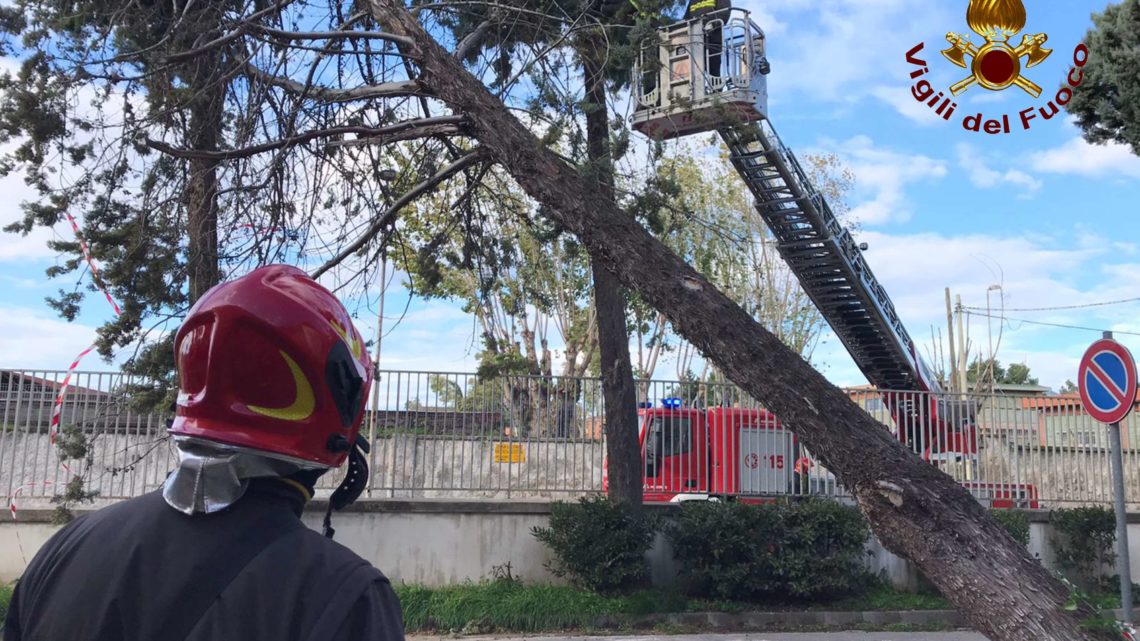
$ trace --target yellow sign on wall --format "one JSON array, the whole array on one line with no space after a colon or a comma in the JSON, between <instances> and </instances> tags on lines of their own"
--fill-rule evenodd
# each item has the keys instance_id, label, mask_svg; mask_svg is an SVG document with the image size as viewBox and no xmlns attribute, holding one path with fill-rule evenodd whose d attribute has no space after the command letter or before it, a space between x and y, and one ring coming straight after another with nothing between
<instances>
[{"instance_id":1,"label":"yellow sign on wall","mask_svg":"<svg viewBox=\"0 0 1140 641\"><path fill-rule=\"evenodd\" d=\"M525 453L520 443L495 443L493 453L493 462L498 463L520 463L525 462Z\"/></svg>"}]
</instances>

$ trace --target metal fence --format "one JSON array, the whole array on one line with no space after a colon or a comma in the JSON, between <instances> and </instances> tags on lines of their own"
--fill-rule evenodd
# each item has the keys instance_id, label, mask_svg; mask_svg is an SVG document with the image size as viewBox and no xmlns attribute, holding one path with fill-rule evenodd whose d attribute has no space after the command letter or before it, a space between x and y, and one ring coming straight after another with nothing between
<instances>
[{"instance_id":1,"label":"metal fence","mask_svg":"<svg viewBox=\"0 0 1140 641\"><path fill-rule=\"evenodd\" d=\"M565 498L604 491L604 410L599 379L507 375L487 381L472 374L381 371L374 385L363 430L372 443L368 496L432 498ZM853 388L850 398L897 436L899 430L890 408L910 410L902 428L909 445L963 483L984 503L1047 507L1081 504L1108 504L1112 499L1105 427L1085 415L1074 397L992 393L953 398ZM67 481L81 474L87 489L106 499L128 498L158 488L178 457L166 434L168 414L136 411L138 381L117 373L76 372L61 409L64 443L69 431L82 434L89 450L83 460L60 461L60 445L50 443L50 417L65 372L0 370L0 491L21 501L43 501L62 492ZM658 381L638 382L646 495L667 501L677 495L733 494L754 497L806 494L847 497L842 484L766 411L731 384ZM1140 506L1140 431L1134 422L1122 425L1127 501ZM929 414L934 411L975 429L974 446L952 431L931 431ZM338 472L323 477L318 494L326 494L340 481Z\"/></svg>"}]
</instances>

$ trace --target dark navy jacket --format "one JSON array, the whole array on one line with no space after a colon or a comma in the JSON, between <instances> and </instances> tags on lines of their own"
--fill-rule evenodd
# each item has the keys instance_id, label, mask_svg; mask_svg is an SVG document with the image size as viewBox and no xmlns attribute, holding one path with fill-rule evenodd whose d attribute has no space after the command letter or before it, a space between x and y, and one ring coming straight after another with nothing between
<instances>
[{"instance_id":1,"label":"dark navy jacket","mask_svg":"<svg viewBox=\"0 0 1140 641\"><path fill-rule=\"evenodd\" d=\"M399 602L385 576L349 549L306 527L299 518L304 504L297 490L275 480L256 481L241 500L216 514L187 516L169 507L158 491L79 517L56 533L37 554L15 588L4 628L4 641L326 641L401 641L404 636ZM252 559L243 567L238 560Z\"/></svg>"}]
</instances>

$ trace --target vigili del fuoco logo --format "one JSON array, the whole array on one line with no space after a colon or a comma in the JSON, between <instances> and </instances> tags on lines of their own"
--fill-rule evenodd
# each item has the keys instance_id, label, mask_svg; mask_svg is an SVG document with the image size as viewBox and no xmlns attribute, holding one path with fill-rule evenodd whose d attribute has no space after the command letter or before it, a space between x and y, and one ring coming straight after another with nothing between
<instances>
[{"instance_id":1,"label":"vigili del fuoco logo","mask_svg":"<svg viewBox=\"0 0 1140 641\"><path fill-rule=\"evenodd\" d=\"M976 87L992 91L1003 91L1011 87L1018 87L1034 99L1039 99L1043 91L1026 72L1047 59L1054 51L1043 47L1049 37L1044 33L1024 34L1016 48L1009 42L1025 28L1027 17L1022 0L969 0L965 18L969 28L985 41L982 45L974 44L969 34L947 33L950 48L940 51L943 57L955 65L968 70L971 74L950 86L947 91L937 91L925 77L930 68L926 60L919 57L926 45L920 43L907 52L906 61L915 67L910 76L915 82L911 88L912 96L947 121L951 120L959 106L955 99ZM966 114L961 121L963 129L990 134L1009 133L1017 126L1028 131L1035 120L1052 120L1073 97L1073 89L1082 83L1089 50L1083 42L1074 49L1072 63L1066 82L1044 106L1031 106L1018 112L1016 118L1007 113L991 118L981 112Z\"/></svg>"}]
</instances>

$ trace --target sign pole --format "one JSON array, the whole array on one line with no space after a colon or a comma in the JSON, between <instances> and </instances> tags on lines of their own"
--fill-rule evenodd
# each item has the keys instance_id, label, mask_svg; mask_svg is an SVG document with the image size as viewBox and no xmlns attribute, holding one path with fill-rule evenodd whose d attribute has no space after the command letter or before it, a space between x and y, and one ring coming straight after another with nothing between
<instances>
[{"instance_id":1,"label":"sign pole","mask_svg":"<svg viewBox=\"0 0 1140 641\"><path fill-rule=\"evenodd\" d=\"M1124 623L1133 624L1131 571L1125 502L1125 491L1123 475L1122 447L1119 421L1109 424L1110 453L1114 490L1114 503L1116 522L1117 562ZM1112 339L1113 335L1110 330L1103 333L1104 339Z\"/></svg>"},{"instance_id":2,"label":"sign pole","mask_svg":"<svg viewBox=\"0 0 1140 641\"><path fill-rule=\"evenodd\" d=\"M1116 535L1118 551L1117 561L1123 612L1123 619L1126 623L1133 624L1130 561L1125 507L1121 436L1119 423L1109 424L1109 433L1111 452L1111 461L1114 491L1114 498L1116 522Z\"/></svg>"}]
</instances>

